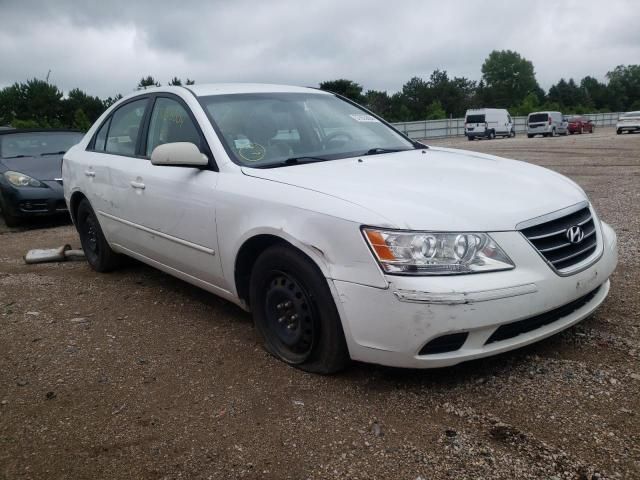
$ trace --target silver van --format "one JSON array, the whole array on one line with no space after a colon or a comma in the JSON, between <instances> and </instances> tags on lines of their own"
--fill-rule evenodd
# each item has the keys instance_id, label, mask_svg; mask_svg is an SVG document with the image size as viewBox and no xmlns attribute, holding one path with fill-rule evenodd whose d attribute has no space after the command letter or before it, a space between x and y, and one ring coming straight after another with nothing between
<instances>
[{"instance_id":1,"label":"silver van","mask_svg":"<svg viewBox=\"0 0 640 480\"><path fill-rule=\"evenodd\" d=\"M568 123L564 120L561 112L548 111L544 112L534 112L529 114L527 120L527 135L529 139L537 135L542 135L543 137L569 134L568 127Z\"/></svg>"}]
</instances>

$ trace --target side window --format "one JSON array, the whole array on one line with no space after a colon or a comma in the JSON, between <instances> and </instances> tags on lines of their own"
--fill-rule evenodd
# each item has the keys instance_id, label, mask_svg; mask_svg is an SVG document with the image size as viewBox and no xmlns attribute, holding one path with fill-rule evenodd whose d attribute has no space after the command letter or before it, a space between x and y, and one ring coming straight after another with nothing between
<instances>
[{"instance_id":1,"label":"side window","mask_svg":"<svg viewBox=\"0 0 640 480\"><path fill-rule=\"evenodd\" d=\"M193 143L200 148L201 144L201 137L196 127L185 109L180 103L175 100L167 98L160 97L156 100L150 120L146 151L146 155L150 156L153 149L159 145L166 143L179 142L188 142Z\"/></svg>"},{"instance_id":2,"label":"side window","mask_svg":"<svg viewBox=\"0 0 640 480\"><path fill-rule=\"evenodd\" d=\"M141 124L148 99L141 99L127 104L119 108L112 116L107 138L105 152L126 155L134 155L139 132L141 128Z\"/></svg>"},{"instance_id":3,"label":"side window","mask_svg":"<svg viewBox=\"0 0 640 480\"><path fill-rule=\"evenodd\" d=\"M95 138L94 150L97 151L102 152L105 150L105 146L107 135L108 130L111 122L111 116L102 126L98 132Z\"/></svg>"}]
</instances>

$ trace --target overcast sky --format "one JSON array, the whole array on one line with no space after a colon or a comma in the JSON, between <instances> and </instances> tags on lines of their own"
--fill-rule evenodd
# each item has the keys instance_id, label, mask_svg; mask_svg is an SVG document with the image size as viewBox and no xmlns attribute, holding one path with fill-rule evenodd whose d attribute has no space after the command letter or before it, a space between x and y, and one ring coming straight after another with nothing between
<instances>
[{"instance_id":1,"label":"overcast sky","mask_svg":"<svg viewBox=\"0 0 640 480\"><path fill-rule=\"evenodd\" d=\"M75 86L100 97L131 93L141 76L150 74L165 85L173 76L194 78L198 83L244 81L316 86L321 81L338 78L353 79L367 88L397 91L412 76L427 77L435 68L447 70L452 75L479 80L483 61L492 49L513 49L533 62L540 85L546 89L562 77L579 79L589 74L603 80L607 71L620 64L640 63L640 1L622 0L437 1L263 0L202 1L128 0L77 1L67 0L0 0L0 87L33 77L44 78L50 68L50 81L66 92Z\"/></svg>"}]
</instances>

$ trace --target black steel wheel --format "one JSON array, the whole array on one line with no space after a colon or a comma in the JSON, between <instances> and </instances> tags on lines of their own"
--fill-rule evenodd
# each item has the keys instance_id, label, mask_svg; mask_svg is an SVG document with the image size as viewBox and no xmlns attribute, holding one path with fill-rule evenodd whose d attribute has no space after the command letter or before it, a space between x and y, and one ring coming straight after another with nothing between
<instances>
[{"instance_id":1,"label":"black steel wheel","mask_svg":"<svg viewBox=\"0 0 640 480\"><path fill-rule=\"evenodd\" d=\"M271 343L276 346L280 356L287 358L292 363L299 364L307 360L312 351L318 333L316 326L318 314L314 305L305 289L296 278L286 272L273 271L271 280L265 293L265 315L267 322L267 333L271 338Z\"/></svg>"},{"instance_id":2,"label":"black steel wheel","mask_svg":"<svg viewBox=\"0 0 640 480\"><path fill-rule=\"evenodd\" d=\"M349 356L340 318L326 279L315 263L300 251L286 244L279 244L268 248L258 258L252 270L250 289L250 304L257 330L262 337L267 351L287 363L309 372L328 374L342 369L349 363Z\"/></svg>"},{"instance_id":3,"label":"black steel wheel","mask_svg":"<svg viewBox=\"0 0 640 480\"><path fill-rule=\"evenodd\" d=\"M97 218L88 200L84 199L79 203L76 219L76 227L79 234L82 247L89 265L95 270L99 272L108 272L118 267L121 263L121 257L112 250L105 238Z\"/></svg>"}]
</instances>

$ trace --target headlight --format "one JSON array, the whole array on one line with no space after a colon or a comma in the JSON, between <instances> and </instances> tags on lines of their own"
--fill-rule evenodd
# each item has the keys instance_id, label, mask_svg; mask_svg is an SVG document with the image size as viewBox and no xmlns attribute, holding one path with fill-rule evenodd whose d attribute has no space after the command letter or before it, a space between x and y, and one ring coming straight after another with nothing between
<instances>
[{"instance_id":1,"label":"headlight","mask_svg":"<svg viewBox=\"0 0 640 480\"><path fill-rule=\"evenodd\" d=\"M422 275L438 275L470 273L512 269L514 265L506 254L487 233L458 233L393 231L364 228L362 232L384 271L388 273Z\"/></svg>"},{"instance_id":2,"label":"headlight","mask_svg":"<svg viewBox=\"0 0 640 480\"><path fill-rule=\"evenodd\" d=\"M17 172L12 171L8 171L4 173L5 178L12 184L17 187L43 187L44 185L39 181L27 175Z\"/></svg>"}]
</instances>

